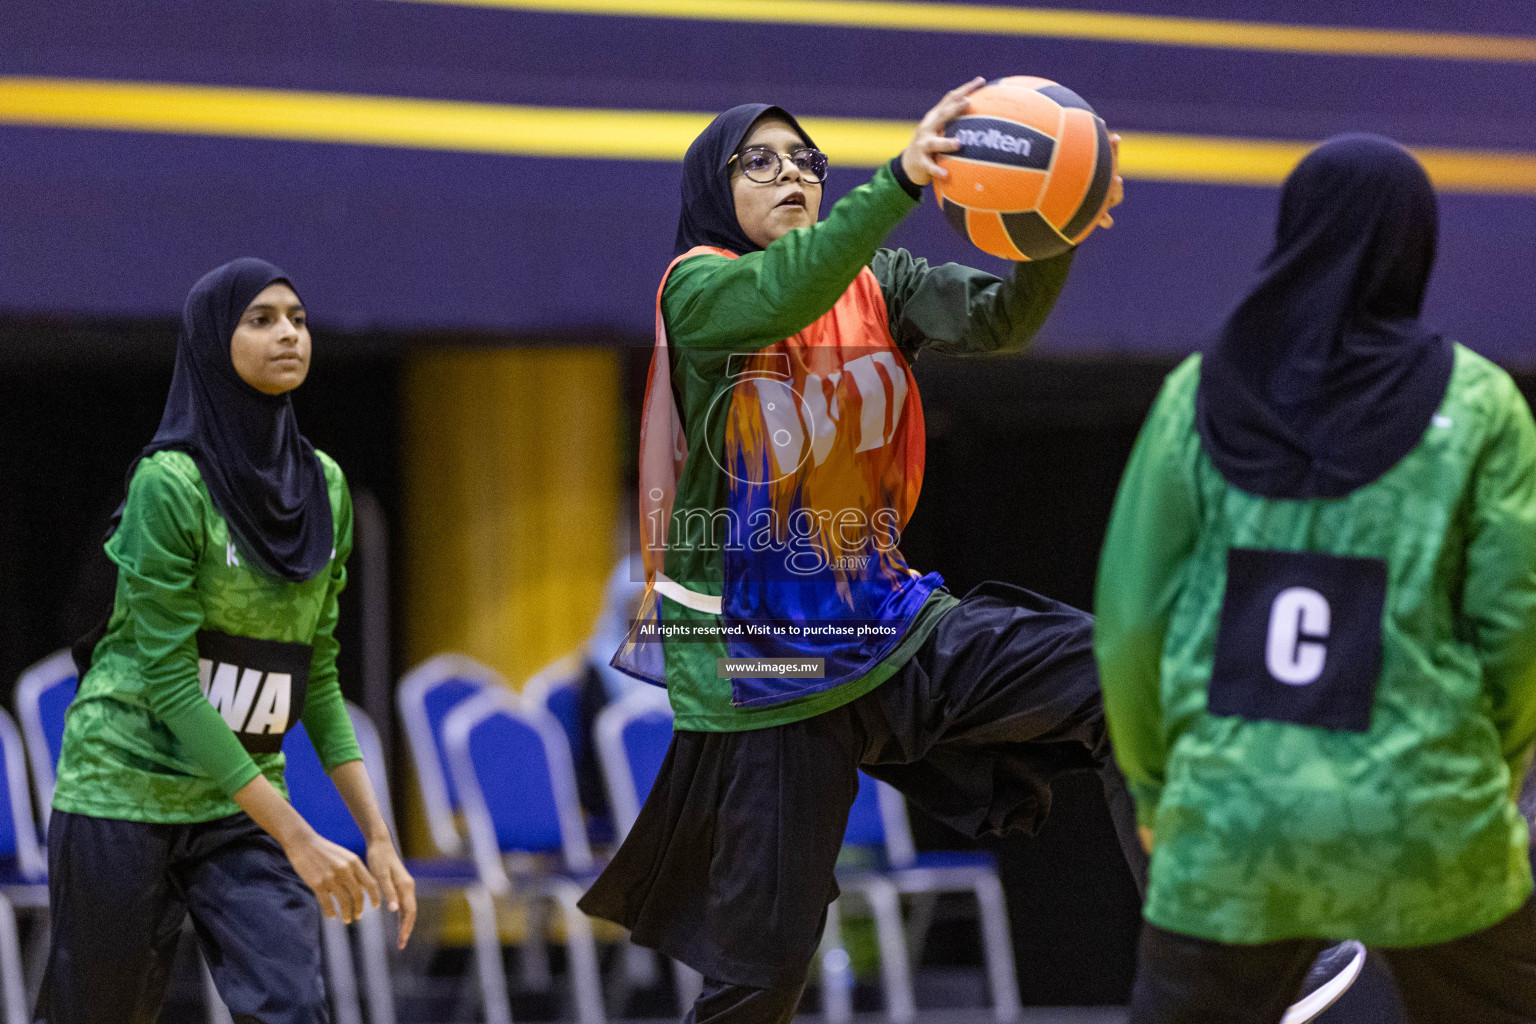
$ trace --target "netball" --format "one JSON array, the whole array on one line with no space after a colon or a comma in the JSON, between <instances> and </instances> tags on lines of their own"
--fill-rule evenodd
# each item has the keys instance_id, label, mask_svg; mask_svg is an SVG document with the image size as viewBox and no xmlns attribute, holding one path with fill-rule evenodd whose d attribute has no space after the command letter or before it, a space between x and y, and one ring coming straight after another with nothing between
<instances>
[{"instance_id":1,"label":"netball","mask_svg":"<svg viewBox=\"0 0 1536 1024\"><path fill-rule=\"evenodd\" d=\"M949 179L935 179L934 188L944 214L953 227L984 252L1017 262L1055 257L1080 243L1092 232L1108 200L1113 168L1108 131L1091 106L1073 91L1048 79L1029 76L1010 76L994 80L971 95L969 112L947 124L945 134L961 141L964 147L939 159L949 172Z\"/></svg>"}]
</instances>

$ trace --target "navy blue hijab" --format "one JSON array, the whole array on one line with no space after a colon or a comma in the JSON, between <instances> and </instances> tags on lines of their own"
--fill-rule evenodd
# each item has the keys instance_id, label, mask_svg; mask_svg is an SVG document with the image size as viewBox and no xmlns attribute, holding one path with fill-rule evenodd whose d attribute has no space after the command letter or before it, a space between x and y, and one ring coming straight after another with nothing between
<instances>
[{"instance_id":1,"label":"navy blue hijab","mask_svg":"<svg viewBox=\"0 0 1536 1024\"><path fill-rule=\"evenodd\" d=\"M194 459L214 505L226 521L240 551L270 575L296 582L313 578L328 565L334 545L334 525L324 469L309 442L301 433L288 395L268 396L242 380L231 361L231 338L245 310L261 291L279 280L292 286L285 272L260 259L240 258L211 271L195 284L186 298L170 390L159 428L138 459L163 450L182 450ZM122 513L121 506L114 518L114 528ZM138 458L127 474L131 480Z\"/></svg>"},{"instance_id":2,"label":"navy blue hijab","mask_svg":"<svg viewBox=\"0 0 1536 1024\"><path fill-rule=\"evenodd\" d=\"M1289 176L1282 191L1275 246L1262 265L1257 282L1233 312L1202 363L1197 400L1197 425L1205 450L1228 483L1262 497L1284 499L1341 497L1378 479L1416 445L1444 397L1452 369L1453 345L1421 324L1418 317L1437 248L1436 196L1424 169L1408 151L1381 136L1355 134L1335 137L1311 152Z\"/></svg>"},{"instance_id":3,"label":"navy blue hijab","mask_svg":"<svg viewBox=\"0 0 1536 1024\"><path fill-rule=\"evenodd\" d=\"M766 116L780 118L789 124L809 147L815 144L791 115L778 106L754 103L738 105L717 116L688 148L683 163L681 215L677 232L674 256L701 245L724 248L738 255L756 251L761 248L746 237L737 220L728 164L756 122Z\"/></svg>"}]
</instances>

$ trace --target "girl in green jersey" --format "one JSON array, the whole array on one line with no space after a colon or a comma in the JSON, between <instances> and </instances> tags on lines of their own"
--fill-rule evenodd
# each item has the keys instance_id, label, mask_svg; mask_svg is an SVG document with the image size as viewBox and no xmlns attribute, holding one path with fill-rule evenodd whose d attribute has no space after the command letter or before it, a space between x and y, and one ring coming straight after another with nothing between
<instances>
[{"instance_id":1,"label":"girl in green jersey","mask_svg":"<svg viewBox=\"0 0 1536 1024\"><path fill-rule=\"evenodd\" d=\"M1212 348L1174 370L1144 426L1119 491L1099 570L1095 645L1111 735L1153 849L1132 1021L1278 1023L1324 938L1357 940L1384 950L1412 1022L1536 1021L1536 921L1525 825L1512 800L1536 742L1536 426L1524 400L1503 370L1423 326L1418 316L1436 249L1437 203L1426 172L1406 150L1377 136L1342 136L1313 151L1285 182L1274 249Z\"/></svg>"},{"instance_id":2,"label":"girl in green jersey","mask_svg":"<svg viewBox=\"0 0 1536 1024\"><path fill-rule=\"evenodd\" d=\"M52 942L38 1015L53 1024L133 1024L157 1018L180 926L189 914L220 994L238 1020L277 1024L328 1022L320 971L319 914L355 921L368 899L400 913L398 940L403 947L415 918L414 884L398 856L365 771L338 685L334 631L352 536L351 504L341 469L300 434L288 396L307 376L311 344L303 306L284 272L258 259L239 259L205 275L187 297L170 393L159 431L137 461L105 550L119 569L115 601L104 635L93 647L68 715L48 838ZM367 841L366 862L318 835L284 798L282 736L300 720Z\"/></svg>"}]
</instances>

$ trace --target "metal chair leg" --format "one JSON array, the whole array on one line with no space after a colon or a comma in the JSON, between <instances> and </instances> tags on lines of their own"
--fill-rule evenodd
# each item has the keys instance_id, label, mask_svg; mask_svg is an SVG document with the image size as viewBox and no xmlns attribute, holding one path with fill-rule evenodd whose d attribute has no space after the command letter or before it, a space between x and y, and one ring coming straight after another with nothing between
<instances>
[{"instance_id":1,"label":"metal chair leg","mask_svg":"<svg viewBox=\"0 0 1536 1024\"><path fill-rule=\"evenodd\" d=\"M45 973L51 941L51 924L46 902L39 906L28 907L36 917L23 953L23 978L25 983L26 1007L35 1007L40 994L42 980Z\"/></svg>"},{"instance_id":2,"label":"metal chair leg","mask_svg":"<svg viewBox=\"0 0 1536 1024\"><path fill-rule=\"evenodd\" d=\"M700 973L682 962L671 960L680 1014L686 1015L702 993L703 977Z\"/></svg>"},{"instance_id":3,"label":"metal chair leg","mask_svg":"<svg viewBox=\"0 0 1536 1024\"><path fill-rule=\"evenodd\" d=\"M823 1013L828 1024L848 1024L852 1016L852 976L850 959L842 941L839 901L834 901L828 905L820 952Z\"/></svg>"},{"instance_id":4,"label":"metal chair leg","mask_svg":"<svg viewBox=\"0 0 1536 1024\"><path fill-rule=\"evenodd\" d=\"M923 892L912 895L906 905L908 909L906 929L909 960L915 969L920 967L925 950L927 939L936 915L940 894L936 892Z\"/></svg>"},{"instance_id":5,"label":"metal chair leg","mask_svg":"<svg viewBox=\"0 0 1536 1024\"><path fill-rule=\"evenodd\" d=\"M572 986L579 1024L605 1024L602 990L594 936L590 919L576 906L584 891L580 886L568 883L557 883L551 886L550 894L561 909L565 927Z\"/></svg>"},{"instance_id":6,"label":"metal chair leg","mask_svg":"<svg viewBox=\"0 0 1536 1024\"><path fill-rule=\"evenodd\" d=\"M194 942L193 949L201 976L205 995L206 1017L208 1024L233 1024L232 1018L219 993L207 963L200 950Z\"/></svg>"},{"instance_id":7,"label":"metal chair leg","mask_svg":"<svg viewBox=\"0 0 1536 1024\"><path fill-rule=\"evenodd\" d=\"M389 970L386 917L383 911L371 907L365 910L357 925L370 1024L396 1024L393 989Z\"/></svg>"},{"instance_id":8,"label":"metal chair leg","mask_svg":"<svg viewBox=\"0 0 1536 1024\"><path fill-rule=\"evenodd\" d=\"M4 1001L4 1018L7 1024L28 1024L30 1016L26 995L20 945L14 908L7 898L0 894L0 992Z\"/></svg>"},{"instance_id":9,"label":"metal chair leg","mask_svg":"<svg viewBox=\"0 0 1536 1024\"><path fill-rule=\"evenodd\" d=\"M553 987L553 976L548 954L548 906L541 900L530 900L526 906L527 934L523 945L519 950L519 967L523 986L530 991L547 992Z\"/></svg>"},{"instance_id":10,"label":"metal chair leg","mask_svg":"<svg viewBox=\"0 0 1536 1024\"><path fill-rule=\"evenodd\" d=\"M321 935L325 956L328 988L336 1024L363 1024L356 980L356 973L346 926L339 918L321 917Z\"/></svg>"},{"instance_id":11,"label":"metal chair leg","mask_svg":"<svg viewBox=\"0 0 1536 1024\"><path fill-rule=\"evenodd\" d=\"M653 951L635 945L626 939L621 949L623 970L626 981L635 989L644 989L654 987L658 982L658 975L656 957Z\"/></svg>"},{"instance_id":12,"label":"metal chair leg","mask_svg":"<svg viewBox=\"0 0 1536 1024\"><path fill-rule=\"evenodd\" d=\"M494 900L489 890L483 886L477 885L464 890L470 909L475 949L476 967L479 978L487 1024L512 1024L509 998L501 955L501 946L497 927Z\"/></svg>"},{"instance_id":13,"label":"metal chair leg","mask_svg":"<svg viewBox=\"0 0 1536 1024\"><path fill-rule=\"evenodd\" d=\"M899 893L894 884L883 879L872 879L861 883L859 891L869 903L875 921L877 942L880 950L882 979L887 1001L887 1014L893 1024L912 1024L917 1019L912 976L902 921Z\"/></svg>"},{"instance_id":14,"label":"metal chair leg","mask_svg":"<svg viewBox=\"0 0 1536 1024\"><path fill-rule=\"evenodd\" d=\"M1001 1024L1010 1024L1021 1014L1015 962L1004 895L999 879L989 872L975 879L973 887L979 905L981 933L989 980L993 995L995 1019Z\"/></svg>"}]
</instances>

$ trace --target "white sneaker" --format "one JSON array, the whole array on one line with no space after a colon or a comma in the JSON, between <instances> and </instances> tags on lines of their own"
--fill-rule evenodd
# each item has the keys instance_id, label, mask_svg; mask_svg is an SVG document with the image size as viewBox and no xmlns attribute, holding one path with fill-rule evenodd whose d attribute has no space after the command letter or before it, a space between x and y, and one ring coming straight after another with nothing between
<instances>
[{"instance_id":1,"label":"white sneaker","mask_svg":"<svg viewBox=\"0 0 1536 1024\"><path fill-rule=\"evenodd\" d=\"M1299 998L1288 1008L1280 1024L1304 1024L1313 1020L1342 996L1360 976L1366 959L1366 949L1359 941L1349 940L1324 950L1313 963L1301 988Z\"/></svg>"}]
</instances>

